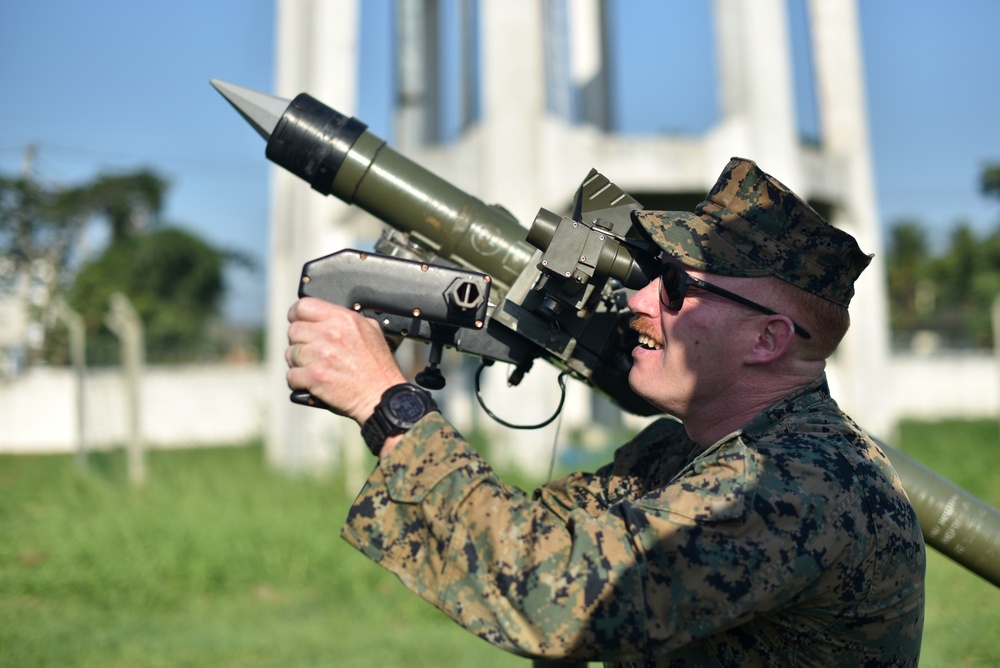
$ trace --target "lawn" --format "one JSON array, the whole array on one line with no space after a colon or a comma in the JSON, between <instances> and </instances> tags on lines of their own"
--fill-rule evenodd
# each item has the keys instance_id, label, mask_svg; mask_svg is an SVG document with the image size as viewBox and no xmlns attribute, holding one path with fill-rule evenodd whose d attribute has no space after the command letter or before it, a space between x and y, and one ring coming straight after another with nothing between
<instances>
[{"instance_id":1,"label":"lawn","mask_svg":"<svg viewBox=\"0 0 1000 668\"><path fill-rule=\"evenodd\" d=\"M1000 589L932 550L928 549L926 618L921 666L934 667L969 666L1000 666ZM910 422L902 425L897 444L905 452L995 507L1000 508L1000 427L996 421L945 421L933 423Z\"/></svg>"},{"instance_id":2,"label":"lawn","mask_svg":"<svg viewBox=\"0 0 1000 668\"><path fill-rule=\"evenodd\" d=\"M267 470L259 447L252 446L151 453L148 485L140 491L128 489L121 453L92 454L87 475L75 475L70 456L0 457L0 666L108 666L115 668L202 666L278 667L309 666L528 666L530 662L501 652L461 630L354 551L338 537L349 499L340 481L282 476ZM934 553L929 563L927 620L922 666L1000 665L1000 590ZM993 504L1000 502L1000 447L997 423L904 424L897 445Z\"/></svg>"}]
</instances>

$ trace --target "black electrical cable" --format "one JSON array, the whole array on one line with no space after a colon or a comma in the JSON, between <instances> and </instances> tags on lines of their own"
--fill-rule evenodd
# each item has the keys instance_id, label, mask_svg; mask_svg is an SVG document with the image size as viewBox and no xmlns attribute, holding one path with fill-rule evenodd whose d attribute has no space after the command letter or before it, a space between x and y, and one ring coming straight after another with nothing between
<instances>
[{"instance_id":1,"label":"black electrical cable","mask_svg":"<svg viewBox=\"0 0 1000 668\"><path fill-rule=\"evenodd\" d=\"M475 389L477 401L482 408L493 420L506 427L514 429L538 429L546 426L553 422L561 413L566 397L566 383L565 378L570 372L565 370L559 374L558 381L561 391L561 395L559 403L554 413L548 418L542 422L532 425L517 425L506 421L495 414L487 407L481 393L481 385L480 380L482 371L488 364L483 360L477 370L475 377Z\"/></svg>"}]
</instances>

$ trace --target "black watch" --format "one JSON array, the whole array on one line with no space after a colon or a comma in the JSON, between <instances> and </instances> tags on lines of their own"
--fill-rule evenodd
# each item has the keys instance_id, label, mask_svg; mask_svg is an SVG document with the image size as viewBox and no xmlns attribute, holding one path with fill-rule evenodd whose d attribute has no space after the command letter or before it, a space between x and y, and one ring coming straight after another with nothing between
<instances>
[{"instance_id":1,"label":"black watch","mask_svg":"<svg viewBox=\"0 0 1000 668\"><path fill-rule=\"evenodd\" d=\"M374 455L378 456L386 440L390 436L405 433L425 415L439 410L435 401L427 391L415 385L406 383L394 386L385 391L371 417L362 425L361 434L368 447Z\"/></svg>"}]
</instances>

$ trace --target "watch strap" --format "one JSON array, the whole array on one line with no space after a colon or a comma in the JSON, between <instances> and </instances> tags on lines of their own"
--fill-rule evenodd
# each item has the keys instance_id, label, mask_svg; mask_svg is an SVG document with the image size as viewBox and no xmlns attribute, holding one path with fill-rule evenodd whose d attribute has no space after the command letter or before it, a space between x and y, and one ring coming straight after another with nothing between
<instances>
[{"instance_id":1,"label":"watch strap","mask_svg":"<svg viewBox=\"0 0 1000 668\"><path fill-rule=\"evenodd\" d=\"M418 421L428 413L438 411L437 405L429 392L413 384L404 383L389 388L383 394L371 417L364 424L361 429L361 434L370 451L377 457L388 437L407 432Z\"/></svg>"}]
</instances>

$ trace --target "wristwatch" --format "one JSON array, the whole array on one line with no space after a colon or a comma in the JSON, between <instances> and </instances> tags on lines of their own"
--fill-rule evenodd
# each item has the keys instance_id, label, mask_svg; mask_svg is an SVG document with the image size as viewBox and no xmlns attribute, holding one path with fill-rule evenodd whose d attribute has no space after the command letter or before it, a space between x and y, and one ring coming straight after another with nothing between
<instances>
[{"instance_id":1,"label":"wristwatch","mask_svg":"<svg viewBox=\"0 0 1000 668\"><path fill-rule=\"evenodd\" d=\"M415 385L407 383L394 386L385 391L371 416L364 424L361 430L362 437L373 454L378 456L386 440L390 436L405 433L425 415L440 410L430 393Z\"/></svg>"}]
</instances>

